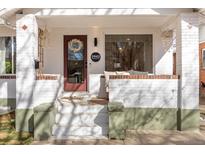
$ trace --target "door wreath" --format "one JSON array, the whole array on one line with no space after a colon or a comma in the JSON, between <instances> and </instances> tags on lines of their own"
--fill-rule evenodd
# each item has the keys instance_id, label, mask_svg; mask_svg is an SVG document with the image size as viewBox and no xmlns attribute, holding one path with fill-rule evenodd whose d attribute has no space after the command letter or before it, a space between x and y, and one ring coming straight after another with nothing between
<instances>
[{"instance_id":1,"label":"door wreath","mask_svg":"<svg viewBox=\"0 0 205 154\"><path fill-rule=\"evenodd\" d=\"M72 39L68 44L69 51L70 50L74 52L78 52L83 48L83 44L80 40L76 39Z\"/></svg>"}]
</instances>

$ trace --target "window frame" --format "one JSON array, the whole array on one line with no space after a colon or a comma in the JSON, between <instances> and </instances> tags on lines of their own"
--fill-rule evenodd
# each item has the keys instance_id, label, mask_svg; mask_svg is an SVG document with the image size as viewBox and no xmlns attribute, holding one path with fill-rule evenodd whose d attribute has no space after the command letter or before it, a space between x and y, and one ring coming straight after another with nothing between
<instances>
[{"instance_id":1,"label":"window frame","mask_svg":"<svg viewBox=\"0 0 205 154\"><path fill-rule=\"evenodd\" d=\"M12 56L12 60L11 58L12 64L12 72L10 73L6 73L0 74L0 76L5 76L6 75L7 76L12 75L16 75L16 71L14 74L14 65L17 65L13 63L15 62L14 58L14 54L15 56L14 52L16 52L14 48L14 40L16 39L13 39L17 37L14 35L8 35L10 36L6 35L8 36L0 36L0 38L3 38L10 37L12 42L11 50Z\"/></svg>"},{"instance_id":2,"label":"window frame","mask_svg":"<svg viewBox=\"0 0 205 154\"><path fill-rule=\"evenodd\" d=\"M137 35L136 36L140 35L144 36L142 35L146 36L146 35L151 37L151 42L150 40L151 46L151 66L150 71L145 71L151 73L153 73L154 75L155 71L154 59L155 51L155 47L154 49L155 43L154 45L155 39L155 34L153 33L134 33L136 32L130 33L129 32L127 33L121 32L117 33L119 32L115 33L108 33L110 32L104 34L104 49L106 50L106 40L106 36L120 36L120 35L124 37L125 36L133 36ZM111 70L107 70L106 67L106 51L105 52L105 71L109 71ZM146 58L144 56L144 62ZM117 71L119 70L114 70Z\"/></svg>"}]
</instances>

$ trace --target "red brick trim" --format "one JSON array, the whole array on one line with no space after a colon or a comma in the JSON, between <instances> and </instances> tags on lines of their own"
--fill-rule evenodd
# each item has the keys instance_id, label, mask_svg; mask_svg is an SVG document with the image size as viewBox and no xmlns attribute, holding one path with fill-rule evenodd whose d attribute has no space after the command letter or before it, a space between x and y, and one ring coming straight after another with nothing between
<instances>
[{"instance_id":1,"label":"red brick trim","mask_svg":"<svg viewBox=\"0 0 205 154\"><path fill-rule=\"evenodd\" d=\"M57 75L53 75L41 74L42 75L37 75L36 78L36 80L57 80L58 76L57 78Z\"/></svg>"},{"instance_id":2,"label":"red brick trim","mask_svg":"<svg viewBox=\"0 0 205 154\"><path fill-rule=\"evenodd\" d=\"M109 79L179 79L179 76L177 75L111 75L110 74Z\"/></svg>"},{"instance_id":3,"label":"red brick trim","mask_svg":"<svg viewBox=\"0 0 205 154\"><path fill-rule=\"evenodd\" d=\"M0 75L0 79L16 79L16 75Z\"/></svg>"}]
</instances>

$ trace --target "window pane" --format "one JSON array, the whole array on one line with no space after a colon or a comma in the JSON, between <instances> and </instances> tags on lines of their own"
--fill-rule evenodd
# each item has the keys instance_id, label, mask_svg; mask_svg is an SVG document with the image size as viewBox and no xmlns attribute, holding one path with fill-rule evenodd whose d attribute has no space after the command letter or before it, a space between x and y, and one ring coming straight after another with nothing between
<instances>
[{"instance_id":1,"label":"window pane","mask_svg":"<svg viewBox=\"0 0 205 154\"><path fill-rule=\"evenodd\" d=\"M106 70L109 71L126 71L130 70L141 71L152 72L152 35L106 35L105 38L105 52Z\"/></svg>"},{"instance_id":2,"label":"window pane","mask_svg":"<svg viewBox=\"0 0 205 154\"><path fill-rule=\"evenodd\" d=\"M5 64L6 74L11 74L12 72L12 41L11 37L6 37L5 40L6 53L6 57Z\"/></svg>"},{"instance_id":3,"label":"window pane","mask_svg":"<svg viewBox=\"0 0 205 154\"><path fill-rule=\"evenodd\" d=\"M84 46L83 42L77 39L72 39L74 40L69 41L68 50L68 82L71 83L82 83L84 80Z\"/></svg>"},{"instance_id":4,"label":"window pane","mask_svg":"<svg viewBox=\"0 0 205 154\"><path fill-rule=\"evenodd\" d=\"M16 49L16 40L14 36L12 40L12 37L0 37L0 74L8 74L15 73L15 61L16 53L15 55Z\"/></svg>"}]
</instances>

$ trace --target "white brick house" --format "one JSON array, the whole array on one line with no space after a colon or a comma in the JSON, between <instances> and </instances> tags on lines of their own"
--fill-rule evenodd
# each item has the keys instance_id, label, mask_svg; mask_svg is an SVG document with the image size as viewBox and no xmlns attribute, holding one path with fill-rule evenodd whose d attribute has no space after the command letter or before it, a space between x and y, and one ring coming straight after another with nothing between
<instances>
[{"instance_id":1,"label":"white brick house","mask_svg":"<svg viewBox=\"0 0 205 154\"><path fill-rule=\"evenodd\" d=\"M136 129L174 129L182 130L193 129L198 129L199 125L199 91L200 87L199 66L199 42L203 42L203 34L200 30L204 23L204 18L202 14L203 9L1 9L0 15L0 106L14 103L13 107L16 112L16 131L33 131L30 121L35 107L45 103L55 104L57 112L52 130L52 135L60 138L71 136L91 136L100 137L109 135L109 122L106 104L102 105L84 105L91 100L97 101L108 100L109 103L120 102L128 109L136 109L135 122L134 124ZM104 71L109 72L114 72L106 82L106 74L104 78ZM152 116L152 120L145 119L146 115ZM100 55L100 60L95 63L95 58ZM144 116L138 118L137 115L142 112ZM131 69L136 74L127 74ZM80 103L85 102L83 107ZM169 126L168 121L172 121ZM69 52L73 49L72 53Z\"/></svg>"}]
</instances>

